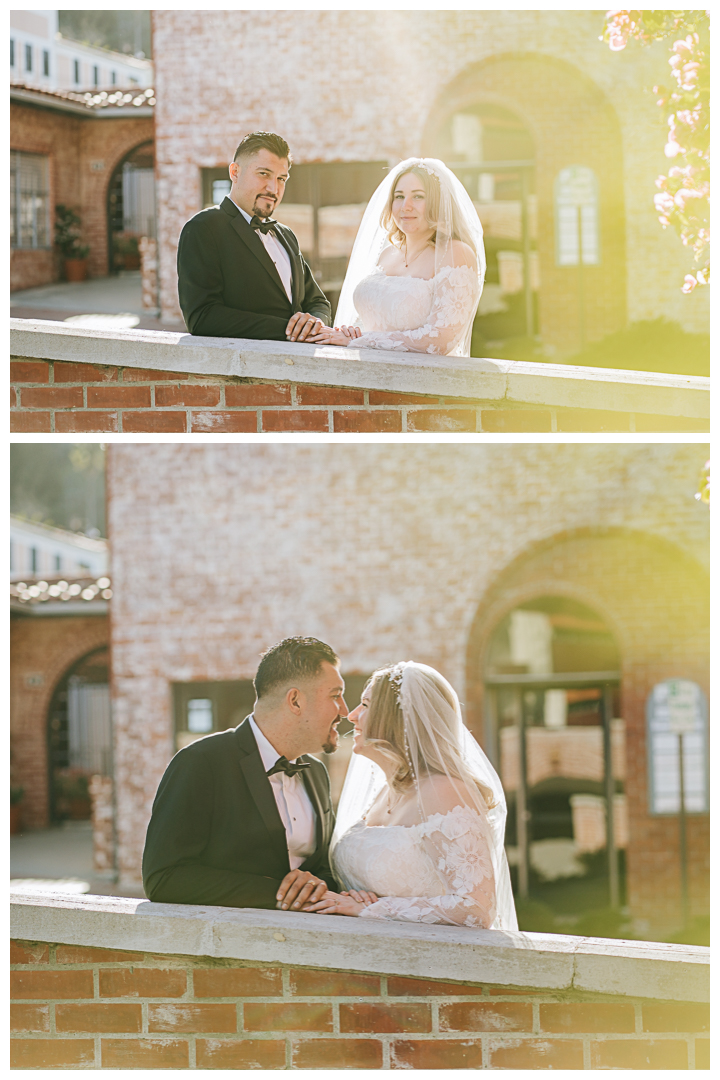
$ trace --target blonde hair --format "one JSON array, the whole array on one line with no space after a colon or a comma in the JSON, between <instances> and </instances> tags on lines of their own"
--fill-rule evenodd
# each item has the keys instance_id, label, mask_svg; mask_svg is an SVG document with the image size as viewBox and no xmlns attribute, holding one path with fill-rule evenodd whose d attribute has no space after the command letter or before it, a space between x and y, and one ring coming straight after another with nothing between
<instances>
[{"instance_id":1,"label":"blonde hair","mask_svg":"<svg viewBox=\"0 0 720 1080\"><path fill-rule=\"evenodd\" d=\"M364 742L382 752L396 767L388 784L398 793L404 793L413 787L416 779L414 765L420 779L429 775L449 775L462 782L466 779L450 764L458 749L452 745L457 740L450 731L442 731L440 723L432 739L419 730L417 734L416 763L411 762L403 712L399 700L398 689L391 680L397 669L390 667L376 670L366 684L365 691L370 691L370 701L364 729ZM444 678L436 672L428 671L427 676L462 725L456 695ZM490 789L476 780L476 784L487 807L492 809L496 800ZM448 752L444 760L442 756L443 743L447 745Z\"/></svg>"}]
</instances>

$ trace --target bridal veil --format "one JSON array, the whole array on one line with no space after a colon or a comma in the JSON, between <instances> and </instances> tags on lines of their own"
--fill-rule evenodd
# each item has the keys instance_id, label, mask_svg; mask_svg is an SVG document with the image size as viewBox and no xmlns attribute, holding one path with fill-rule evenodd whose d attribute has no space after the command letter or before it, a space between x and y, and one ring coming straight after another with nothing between
<instances>
[{"instance_id":1,"label":"bridal veil","mask_svg":"<svg viewBox=\"0 0 720 1080\"><path fill-rule=\"evenodd\" d=\"M416 167L439 180L440 195L435 244L435 277L441 268L454 265L453 240L460 240L471 249L475 257L478 277L478 297L482 289L486 267L482 228L475 206L461 182L441 160L432 158L408 158L392 168L373 194L363 216L355 241L342 288L335 320L336 325L357 325L358 317L354 302L354 295L357 285L375 270L381 252L390 245L387 228L382 224L383 212L398 179ZM454 350L456 355L470 356L471 321L458 348Z\"/></svg>"},{"instance_id":2,"label":"bridal veil","mask_svg":"<svg viewBox=\"0 0 720 1080\"><path fill-rule=\"evenodd\" d=\"M416 777L429 767L436 773L445 776L455 789L462 804L475 811L488 823L496 893L497 915L492 929L517 930L517 920L504 844L507 809L502 785L494 768L463 722L458 698L450 684L430 666L409 661L395 665L389 678L396 690L404 723L406 754ZM362 755L353 754L339 803L337 821L330 852L331 860L335 846L347 831L365 816L386 782L385 774L380 767ZM423 822L433 815L422 803L422 795L418 790L418 803Z\"/></svg>"}]
</instances>

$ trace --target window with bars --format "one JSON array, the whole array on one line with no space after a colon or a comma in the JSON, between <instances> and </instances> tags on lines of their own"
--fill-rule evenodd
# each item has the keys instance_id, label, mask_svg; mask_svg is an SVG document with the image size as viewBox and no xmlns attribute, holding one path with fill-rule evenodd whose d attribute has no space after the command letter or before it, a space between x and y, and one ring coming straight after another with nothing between
<instances>
[{"instance_id":1,"label":"window with bars","mask_svg":"<svg viewBox=\"0 0 720 1080\"><path fill-rule=\"evenodd\" d=\"M49 189L49 173L48 156L11 151L11 247L16 248L51 248Z\"/></svg>"}]
</instances>

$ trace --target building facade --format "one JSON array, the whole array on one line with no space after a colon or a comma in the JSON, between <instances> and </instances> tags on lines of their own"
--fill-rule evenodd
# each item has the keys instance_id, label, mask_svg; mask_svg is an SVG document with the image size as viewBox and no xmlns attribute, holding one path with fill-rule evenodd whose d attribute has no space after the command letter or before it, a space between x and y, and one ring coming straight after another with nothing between
<instances>
[{"instance_id":1,"label":"building facade","mask_svg":"<svg viewBox=\"0 0 720 1080\"><path fill-rule=\"evenodd\" d=\"M456 446L258 447L113 444L109 449L108 506L113 555L112 682L119 880L127 886L139 881L141 852L155 790L171 755L193 738L237 724L253 706L252 678L262 649L285 636L308 633L329 641L340 655L352 700L373 668L406 657L433 664L458 688L467 721L504 777L510 809L507 841L516 865L529 855L531 873L555 841L574 837L576 852L607 846L603 797L613 792L615 847L625 852L627 903L642 935L665 933L680 924L678 813L656 813L649 799L654 767L646 741L646 707L651 694L669 679L690 681L707 694L707 509L693 498L705 450L695 445ZM696 802L686 821L691 912L707 912L707 811ZM528 765L522 787L532 835L521 837L516 743L522 729L527 737ZM696 749L695 784L707 793L704 749ZM603 769L603 726L612 745L612 767ZM328 762L336 785L341 781L344 752Z\"/></svg>"},{"instance_id":2,"label":"building facade","mask_svg":"<svg viewBox=\"0 0 720 1080\"><path fill-rule=\"evenodd\" d=\"M437 156L454 166L476 203L485 231L488 271L475 348L509 336L540 337L550 354L566 355L633 322L661 317L679 321L687 331L706 331L708 290L685 296L680 291L687 254L674 236L660 230L653 204L656 176L668 166L663 154L665 130L649 88L669 77L665 43L614 54L599 39L602 18L596 11L438 11L408 12L282 11L161 11L152 12L158 102L157 147L161 300L164 318L178 320L175 263L178 237L186 220L227 191L227 166L242 135L256 129L277 130L287 138L296 162L279 215L295 229L323 285L333 294L339 287L362 209L384 168L410 155ZM267 50L256 45L271 39L274 78L267 79ZM319 42L321 57L308 63L307 41ZM338 44L352 41L352 64Z\"/></svg>"}]
</instances>

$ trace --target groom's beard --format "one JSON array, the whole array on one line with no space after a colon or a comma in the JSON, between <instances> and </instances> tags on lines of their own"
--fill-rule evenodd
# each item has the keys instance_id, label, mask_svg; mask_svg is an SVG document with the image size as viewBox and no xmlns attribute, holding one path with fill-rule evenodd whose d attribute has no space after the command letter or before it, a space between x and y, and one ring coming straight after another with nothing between
<instances>
[{"instance_id":1,"label":"groom's beard","mask_svg":"<svg viewBox=\"0 0 720 1080\"><path fill-rule=\"evenodd\" d=\"M323 745L322 749L325 754L331 754L335 753L337 749L337 745L328 741Z\"/></svg>"},{"instance_id":2,"label":"groom's beard","mask_svg":"<svg viewBox=\"0 0 720 1080\"><path fill-rule=\"evenodd\" d=\"M278 202L269 197L257 197L253 206L252 214L264 219L271 217ZM261 209L258 203L262 199L263 203L270 203L270 210Z\"/></svg>"}]
</instances>

